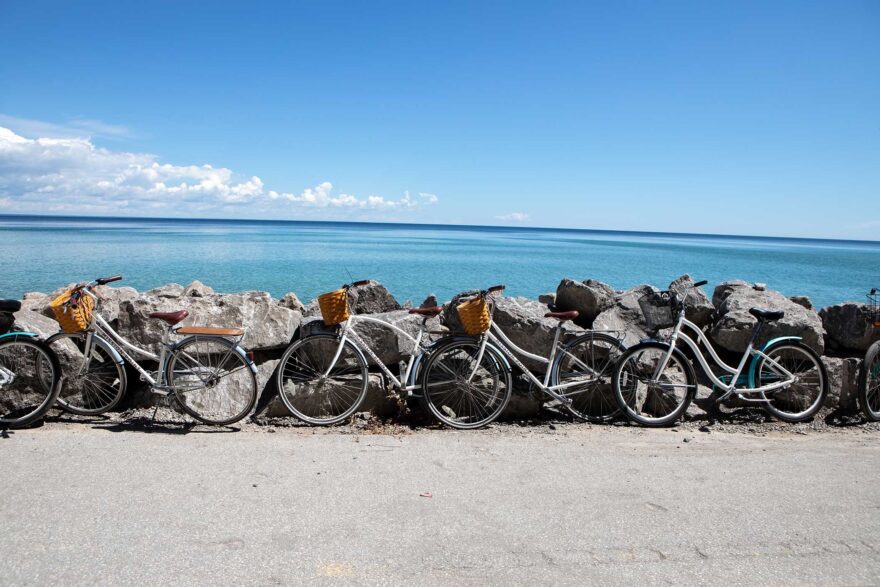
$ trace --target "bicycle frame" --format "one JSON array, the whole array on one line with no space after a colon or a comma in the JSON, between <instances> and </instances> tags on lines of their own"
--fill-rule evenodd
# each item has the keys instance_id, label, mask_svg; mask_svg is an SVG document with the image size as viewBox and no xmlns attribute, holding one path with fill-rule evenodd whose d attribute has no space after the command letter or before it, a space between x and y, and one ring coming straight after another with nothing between
<instances>
[{"instance_id":1,"label":"bicycle frame","mask_svg":"<svg viewBox=\"0 0 880 587\"><path fill-rule=\"evenodd\" d=\"M396 325L367 315L352 315L341 325L340 336L340 341L335 355L324 375L325 377L329 375L338 360L346 341L350 340L360 350L366 353L389 379L394 386L405 391L410 395L418 386L410 381L417 358L427 350L422 341L426 331L426 320L422 320L417 335L414 337ZM410 354L405 370L399 380L391 371L378 357L372 349L354 328L358 322L372 322L389 328L396 333L402 335L413 344L413 350ZM421 353L417 352L421 349Z\"/></svg>"},{"instance_id":2,"label":"bicycle frame","mask_svg":"<svg viewBox=\"0 0 880 587\"><path fill-rule=\"evenodd\" d=\"M789 385L795 381L795 376L761 350L755 349L754 344L760 325L756 328L742 357L737 367L733 367L724 362L718 355L708 338L697 325L687 319L682 311L671 335L668 342L669 348L654 373L655 380L665 369L672 354L679 340L683 342L692 350L704 372L716 386L724 392L718 401L722 401L734 393L762 394L775 391ZM753 388L736 389L736 385L750 358L759 356L764 358L775 372L782 376L784 380ZM697 341L703 343L708 350L712 362L731 375L730 383L726 383L713 373L711 367ZM765 398L741 398L745 401L762 402L770 401ZM681 328L686 326L696 334L697 342L689 334Z\"/></svg>"}]
</instances>

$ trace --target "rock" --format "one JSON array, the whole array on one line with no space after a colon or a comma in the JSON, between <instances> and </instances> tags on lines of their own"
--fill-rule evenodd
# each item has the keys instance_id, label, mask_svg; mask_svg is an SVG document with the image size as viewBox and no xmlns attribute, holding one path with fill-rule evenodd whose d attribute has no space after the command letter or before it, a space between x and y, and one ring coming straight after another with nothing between
<instances>
[{"instance_id":1,"label":"rock","mask_svg":"<svg viewBox=\"0 0 880 587\"><path fill-rule=\"evenodd\" d=\"M214 290L210 287L197 280L195 280L188 285L182 292L182 296L187 297L206 297L206 296L214 293Z\"/></svg>"},{"instance_id":2,"label":"rock","mask_svg":"<svg viewBox=\"0 0 880 587\"><path fill-rule=\"evenodd\" d=\"M49 305L53 299L49 295L39 292L26 292L22 298L22 310L28 310L37 312L43 314L47 311Z\"/></svg>"},{"instance_id":3,"label":"rock","mask_svg":"<svg viewBox=\"0 0 880 587\"><path fill-rule=\"evenodd\" d=\"M636 344L648 335L648 330L642 310L638 300L647 294L660 292L657 288L649 285L640 285L628 290L616 293L614 306L604 311L593 321L592 328L599 331L608 331L612 333L624 333L623 343L627 346Z\"/></svg>"},{"instance_id":4,"label":"rock","mask_svg":"<svg viewBox=\"0 0 880 587\"><path fill-rule=\"evenodd\" d=\"M597 316L614 305L614 290L606 284L592 279L579 282L564 277L557 288L555 299L555 306L557 310L562 311L578 310L579 316L574 322L585 327L590 327Z\"/></svg>"},{"instance_id":5,"label":"rock","mask_svg":"<svg viewBox=\"0 0 880 587\"><path fill-rule=\"evenodd\" d=\"M855 412L858 408L858 383L859 371L862 360L853 358L846 359L829 357L823 357L822 359L826 367L829 381L829 392L826 398L825 407L836 408L844 412Z\"/></svg>"},{"instance_id":6,"label":"rock","mask_svg":"<svg viewBox=\"0 0 880 587\"><path fill-rule=\"evenodd\" d=\"M865 352L868 348L880 335L880 329L875 329L869 307L865 304L854 302L845 303L829 306L822 309L819 314L827 334L826 338L830 348L837 350L844 350Z\"/></svg>"},{"instance_id":7,"label":"rock","mask_svg":"<svg viewBox=\"0 0 880 587\"><path fill-rule=\"evenodd\" d=\"M95 291L100 297L98 309L102 317L114 327L118 324L118 320L120 313L120 307L124 302L131 301L137 298L141 295L138 291L131 287L121 287L117 288L106 286L98 286Z\"/></svg>"},{"instance_id":8,"label":"rock","mask_svg":"<svg viewBox=\"0 0 880 587\"><path fill-rule=\"evenodd\" d=\"M717 319L710 332L711 339L721 347L731 352L742 353L746 348L758 319L749 314L749 308L755 307L785 311L785 315L782 319L765 325L756 343L759 346L770 339L782 336L800 336L803 342L821 354L824 350L824 329L817 313L791 301L780 293L772 290L758 291L745 282L736 281L719 284L713 295L713 302L717 310Z\"/></svg>"},{"instance_id":9,"label":"rock","mask_svg":"<svg viewBox=\"0 0 880 587\"><path fill-rule=\"evenodd\" d=\"M538 301L543 304L547 304L548 306L555 305L556 294L552 292L550 293L546 293L538 295Z\"/></svg>"},{"instance_id":10,"label":"rock","mask_svg":"<svg viewBox=\"0 0 880 587\"><path fill-rule=\"evenodd\" d=\"M44 315L28 309L22 309L14 314L15 322L14 329L18 331L31 332L38 333L42 338L46 338L60 331L59 324L55 320Z\"/></svg>"},{"instance_id":11,"label":"rock","mask_svg":"<svg viewBox=\"0 0 880 587\"><path fill-rule=\"evenodd\" d=\"M311 301L305 305L302 311L303 316L311 318L316 317L320 318L321 316L320 308L317 299Z\"/></svg>"},{"instance_id":12,"label":"rock","mask_svg":"<svg viewBox=\"0 0 880 587\"><path fill-rule=\"evenodd\" d=\"M544 317L547 310L546 306L534 300L522 297L501 297L496 300L496 304L493 320L511 341L524 350L535 355L547 357L550 353L558 320ZM546 365L524 357L519 357L528 368L542 374L546 371ZM563 328L572 329L571 322L563 322Z\"/></svg>"},{"instance_id":13,"label":"rock","mask_svg":"<svg viewBox=\"0 0 880 587\"><path fill-rule=\"evenodd\" d=\"M371 279L368 285L353 287L349 290L349 303L352 312L359 314L373 314L387 312L401 309L401 306L383 285Z\"/></svg>"},{"instance_id":14,"label":"rock","mask_svg":"<svg viewBox=\"0 0 880 587\"><path fill-rule=\"evenodd\" d=\"M221 327L242 327L246 332L241 346L249 350L258 350L287 347L303 319L301 313L279 306L267 292L246 292L238 294L210 294L204 297L177 297L166 294L170 290L165 286L159 295L147 292L135 299L123 301L120 305L118 324L119 333L137 344L146 346L156 352L163 333L163 322L149 317L150 312L186 309L190 314L180 325L187 325Z\"/></svg>"},{"instance_id":15,"label":"rock","mask_svg":"<svg viewBox=\"0 0 880 587\"><path fill-rule=\"evenodd\" d=\"M788 298L793 302L809 310L815 309L811 300L808 296L795 295Z\"/></svg>"},{"instance_id":16,"label":"rock","mask_svg":"<svg viewBox=\"0 0 880 587\"><path fill-rule=\"evenodd\" d=\"M413 349L413 343L404 336L388 327L369 321L360 321L355 324L354 329L370 347L384 365L395 365L402 360L406 360ZM423 319L419 316L410 314L405 309L371 315L371 317L394 325L412 336L416 336ZM439 320L433 318L428 321L428 329L436 329L440 327ZM373 359L365 352L368 363L374 364Z\"/></svg>"},{"instance_id":17,"label":"rock","mask_svg":"<svg viewBox=\"0 0 880 587\"><path fill-rule=\"evenodd\" d=\"M516 369L512 376L513 383L513 387L510 400L506 408L499 417L500 420L513 420L534 417L540 413L543 404L549 397L536 390L527 377Z\"/></svg>"},{"instance_id":18,"label":"rock","mask_svg":"<svg viewBox=\"0 0 880 587\"><path fill-rule=\"evenodd\" d=\"M757 283L754 283L753 288L757 291L766 291L768 286L764 283L755 282Z\"/></svg>"},{"instance_id":19,"label":"rock","mask_svg":"<svg viewBox=\"0 0 880 587\"><path fill-rule=\"evenodd\" d=\"M419 307L424 308L435 307L439 305L438 299L435 294L431 293L424 300Z\"/></svg>"},{"instance_id":20,"label":"rock","mask_svg":"<svg viewBox=\"0 0 880 587\"><path fill-rule=\"evenodd\" d=\"M149 296L161 298L177 298L183 295L184 289L182 285L175 283L169 283L169 284L148 290L142 294L145 296Z\"/></svg>"},{"instance_id":21,"label":"rock","mask_svg":"<svg viewBox=\"0 0 880 587\"><path fill-rule=\"evenodd\" d=\"M287 292L278 302L279 305L294 311L297 311L301 313L305 313L305 307L298 298L294 292Z\"/></svg>"},{"instance_id":22,"label":"rock","mask_svg":"<svg viewBox=\"0 0 880 587\"><path fill-rule=\"evenodd\" d=\"M702 288L693 288L694 282L690 275L686 274L669 283L668 290L675 292L690 292L685 301L685 314L686 318L701 327L708 325L711 321L715 311L715 308L706 295Z\"/></svg>"}]
</instances>

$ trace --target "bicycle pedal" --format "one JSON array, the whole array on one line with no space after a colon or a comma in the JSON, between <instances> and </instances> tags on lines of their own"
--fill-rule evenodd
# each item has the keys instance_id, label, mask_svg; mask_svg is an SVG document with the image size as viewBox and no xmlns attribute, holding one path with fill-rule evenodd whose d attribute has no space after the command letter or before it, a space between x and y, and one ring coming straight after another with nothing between
<instances>
[{"instance_id":1,"label":"bicycle pedal","mask_svg":"<svg viewBox=\"0 0 880 587\"><path fill-rule=\"evenodd\" d=\"M151 388L151 393L162 396L166 396L170 395L170 391L155 388Z\"/></svg>"}]
</instances>

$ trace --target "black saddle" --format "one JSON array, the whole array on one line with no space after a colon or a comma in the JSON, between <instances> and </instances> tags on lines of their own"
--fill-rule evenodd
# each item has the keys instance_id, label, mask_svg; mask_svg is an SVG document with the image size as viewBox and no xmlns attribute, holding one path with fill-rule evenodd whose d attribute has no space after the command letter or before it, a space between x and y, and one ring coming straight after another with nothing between
<instances>
[{"instance_id":1,"label":"black saddle","mask_svg":"<svg viewBox=\"0 0 880 587\"><path fill-rule=\"evenodd\" d=\"M0 302L0 312L6 312L13 313L19 311L21 307L21 302L17 300L7 299L2 299Z\"/></svg>"},{"instance_id":2,"label":"black saddle","mask_svg":"<svg viewBox=\"0 0 880 587\"><path fill-rule=\"evenodd\" d=\"M772 310L761 308L751 308L748 312L759 320L768 321L773 321L778 320L784 317L784 311L780 310Z\"/></svg>"}]
</instances>

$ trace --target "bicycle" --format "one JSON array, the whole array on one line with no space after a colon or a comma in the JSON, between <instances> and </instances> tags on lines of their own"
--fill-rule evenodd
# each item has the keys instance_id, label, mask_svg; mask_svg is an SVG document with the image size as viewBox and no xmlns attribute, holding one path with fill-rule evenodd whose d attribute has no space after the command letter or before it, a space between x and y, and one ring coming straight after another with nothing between
<instances>
[{"instance_id":1,"label":"bicycle","mask_svg":"<svg viewBox=\"0 0 880 587\"><path fill-rule=\"evenodd\" d=\"M368 285L369 279L344 285L339 289L319 297L324 326L333 330L312 333L291 344L282 356L276 375L276 384L283 403L292 414L311 425L330 425L342 422L358 411L366 396L369 382L368 364L365 354L379 367L393 387L409 396L418 386L417 382L423 359L439 348L460 342L455 337L446 337L436 342L429 342L426 334L446 334L446 331L428 331L428 321L442 312L441 306L409 309L409 313L423 318L415 337L396 325L371 316L351 314L347 293L351 288ZM393 374L358 332L356 328L359 323L374 323L389 329L412 345L399 378ZM486 362L492 361L487 355Z\"/></svg>"},{"instance_id":2,"label":"bicycle","mask_svg":"<svg viewBox=\"0 0 880 587\"><path fill-rule=\"evenodd\" d=\"M0 300L0 428L17 428L26 426L36 421L45 415L53 405L59 393L61 385L61 371L58 359L48 346L36 333L14 330L14 315L21 307L21 302L17 300Z\"/></svg>"},{"instance_id":3,"label":"bicycle","mask_svg":"<svg viewBox=\"0 0 880 587\"><path fill-rule=\"evenodd\" d=\"M694 367L678 343L684 342L714 386L714 402L720 404L735 395L740 401L759 404L770 414L786 422L799 422L811 418L821 408L828 391L826 370L817 353L794 336L775 337L758 349L754 344L766 324L784 318L784 311L752 308L748 312L758 320L746 349L736 368L722 360L703 331L685 316L685 305L689 294L708 282L702 281L688 287L684 293L669 290L647 294L639 301L651 307L668 309L670 317L675 316L673 329L667 340L648 339L628 349L620 359L614 371L613 382L615 397L621 410L630 420L645 426L656 427L669 425L684 414L696 394L697 382ZM719 377L714 373L698 343L704 344L713 363L726 373ZM696 341L685 331L684 326L696 334Z\"/></svg>"},{"instance_id":4,"label":"bicycle","mask_svg":"<svg viewBox=\"0 0 880 587\"><path fill-rule=\"evenodd\" d=\"M871 344L866 353L859 374L859 399L862 410L868 421L876 422L880 420L880 339ZM867 307L871 324L875 328L880 328L880 305L878 305L878 289L873 287L867 295Z\"/></svg>"},{"instance_id":5,"label":"bicycle","mask_svg":"<svg viewBox=\"0 0 880 587\"><path fill-rule=\"evenodd\" d=\"M568 343L562 343L563 323L578 317L578 311L548 311L544 317L557 319L558 323L554 330L553 341L547 357L528 352L513 343L493 320L495 308L493 295L506 289L502 284L461 299L457 309L465 330L471 336L461 339L461 344L478 345L475 365L453 345L435 350L425 364L422 380L422 399L427 410L442 423L453 428L466 429L482 427L495 420L508 405L512 392L512 364L521 370L532 384L579 420L598 422L614 419L617 411L610 396L610 375L617 358L625 349L620 337L611 336L609 332L583 331ZM502 371L495 377L504 378L501 385L477 387L474 381L486 383L485 373L479 373L475 368L488 353ZM537 377L517 357L523 357L547 366L542 379Z\"/></svg>"},{"instance_id":6,"label":"bicycle","mask_svg":"<svg viewBox=\"0 0 880 587\"><path fill-rule=\"evenodd\" d=\"M113 329L98 311L100 294L93 288L121 280L122 276L116 275L77 285L52 303L64 330L46 340L59 357L66 377L57 402L64 410L81 415L99 415L116 407L124 395L128 385L125 364L131 365L156 395L173 397L183 411L203 423L214 425L228 425L243 419L253 408L257 400L256 367L251 358L238 344L245 334L241 328L175 327L189 315L186 310L150 313L149 317L164 322L159 355L130 343ZM142 367L132 355L158 364L153 374ZM78 322L71 325L59 312L77 312ZM170 340L172 334L185 336L175 343Z\"/></svg>"}]
</instances>

